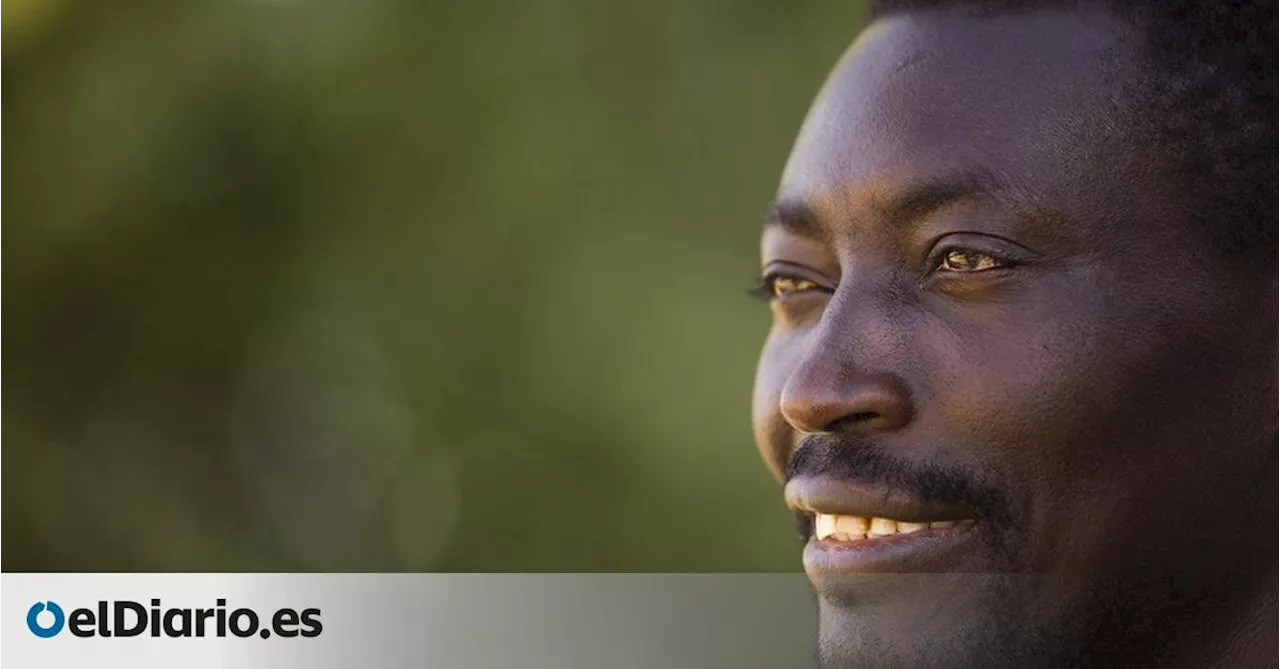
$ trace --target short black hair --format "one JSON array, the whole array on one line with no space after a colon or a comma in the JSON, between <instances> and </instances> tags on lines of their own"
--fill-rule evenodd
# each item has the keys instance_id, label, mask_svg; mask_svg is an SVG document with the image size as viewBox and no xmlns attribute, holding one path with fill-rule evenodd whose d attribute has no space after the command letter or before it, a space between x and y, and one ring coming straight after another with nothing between
<instances>
[{"instance_id":1,"label":"short black hair","mask_svg":"<svg viewBox=\"0 0 1280 669\"><path fill-rule=\"evenodd\" d=\"M1277 239L1277 125L1277 75L1272 55L1277 49L1277 4L1276 0L1023 0L871 0L870 20L901 12L951 8L969 8L984 16L1038 8L1100 8L1129 23L1143 39L1136 47L1141 63L1150 68L1153 80L1133 107L1139 121L1165 148L1171 148L1191 188L1202 204L1199 215L1216 244L1229 255L1269 258Z\"/></svg>"}]
</instances>

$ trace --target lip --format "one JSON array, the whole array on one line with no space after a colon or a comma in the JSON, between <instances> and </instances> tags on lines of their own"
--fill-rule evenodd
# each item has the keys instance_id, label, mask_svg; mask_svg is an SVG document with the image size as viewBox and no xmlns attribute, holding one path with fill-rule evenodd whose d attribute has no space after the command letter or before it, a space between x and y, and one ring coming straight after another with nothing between
<instances>
[{"instance_id":1,"label":"lip","mask_svg":"<svg viewBox=\"0 0 1280 669\"><path fill-rule=\"evenodd\" d=\"M912 533L847 542L811 539L805 547L803 555L805 571L816 582L844 574L904 573L945 573L974 571L970 565L978 547L976 537L980 529L973 522L965 522L952 527L922 530Z\"/></svg>"},{"instance_id":2,"label":"lip","mask_svg":"<svg viewBox=\"0 0 1280 669\"><path fill-rule=\"evenodd\" d=\"M804 551L804 570L819 589L838 587L851 575L882 573L941 573L983 571L980 536L982 525L974 521L974 511L963 506L928 503L889 489L864 486L829 478L817 479L794 479L785 486L785 495L788 506L800 512L889 518L908 522L957 521L956 525L946 528L930 528L910 533L846 542L810 537Z\"/></svg>"}]
</instances>

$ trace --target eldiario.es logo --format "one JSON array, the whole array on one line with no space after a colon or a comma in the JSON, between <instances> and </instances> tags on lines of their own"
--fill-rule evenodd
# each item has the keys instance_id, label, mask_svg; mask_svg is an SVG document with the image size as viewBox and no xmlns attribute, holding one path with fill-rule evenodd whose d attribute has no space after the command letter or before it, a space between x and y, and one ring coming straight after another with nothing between
<instances>
[{"instance_id":1,"label":"eldiario.es logo","mask_svg":"<svg viewBox=\"0 0 1280 669\"><path fill-rule=\"evenodd\" d=\"M162 608L160 599L150 599L150 609L139 602L127 600L98 601L95 608L77 608L66 614L61 606L52 601L34 603L28 611L26 619L28 629L38 638L52 638L65 628L76 637L138 637L149 631L152 637L184 638L213 636L221 638L229 634L236 637L316 637L323 631L319 608L294 609L281 607L272 614L267 625L263 625L257 612L243 607L228 611L225 599L218 598L214 608Z\"/></svg>"}]
</instances>

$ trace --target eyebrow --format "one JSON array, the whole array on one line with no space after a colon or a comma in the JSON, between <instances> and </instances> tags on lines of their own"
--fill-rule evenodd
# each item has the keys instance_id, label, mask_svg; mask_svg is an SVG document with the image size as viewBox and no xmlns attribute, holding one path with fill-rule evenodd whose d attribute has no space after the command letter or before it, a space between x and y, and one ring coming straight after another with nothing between
<instances>
[{"instance_id":1,"label":"eyebrow","mask_svg":"<svg viewBox=\"0 0 1280 669\"><path fill-rule=\"evenodd\" d=\"M825 240L828 236L827 229L823 226L815 212L801 199L778 199L769 205L764 222L765 229L776 227L796 235L821 240Z\"/></svg>"},{"instance_id":2,"label":"eyebrow","mask_svg":"<svg viewBox=\"0 0 1280 669\"><path fill-rule=\"evenodd\" d=\"M997 197L1007 193L1007 187L997 176L986 170L970 170L908 185L874 208L887 224L895 228L902 227L925 218L940 209L959 201ZM794 234L819 240L828 240L830 232L813 209L804 200L797 198L782 198L769 205L764 224L765 228L778 227Z\"/></svg>"}]
</instances>

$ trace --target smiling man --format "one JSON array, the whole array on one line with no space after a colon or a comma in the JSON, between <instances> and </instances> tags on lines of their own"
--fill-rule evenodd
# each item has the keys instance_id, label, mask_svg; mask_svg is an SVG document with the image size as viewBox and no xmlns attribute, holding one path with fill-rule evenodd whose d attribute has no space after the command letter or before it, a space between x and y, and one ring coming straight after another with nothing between
<instances>
[{"instance_id":1,"label":"smiling man","mask_svg":"<svg viewBox=\"0 0 1280 669\"><path fill-rule=\"evenodd\" d=\"M805 568L820 599L819 656L823 667L1274 666L1276 655L1277 400L1276 161L1276 3L883 3L828 79L800 132L763 235L763 292L775 319L759 365L754 406L756 442L801 522Z\"/></svg>"}]
</instances>

